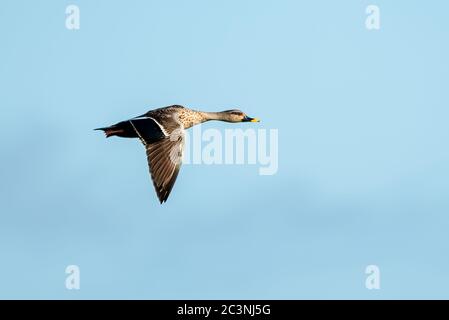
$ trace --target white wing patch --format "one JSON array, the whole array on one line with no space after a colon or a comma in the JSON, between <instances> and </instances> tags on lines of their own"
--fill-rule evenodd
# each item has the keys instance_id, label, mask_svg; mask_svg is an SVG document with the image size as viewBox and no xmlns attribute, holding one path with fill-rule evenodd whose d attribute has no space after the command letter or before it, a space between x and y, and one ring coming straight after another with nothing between
<instances>
[{"instance_id":1,"label":"white wing patch","mask_svg":"<svg viewBox=\"0 0 449 320\"><path fill-rule=\"evenodd\" d=\"M163 126L157 121L153 118L152 117L148 117L148 118L153 120L160 128L164 135L167 136L169 135Z\"/></svg>"},{"instance_id":2,"label":"white wing patch","mask_svg":"<svg viewBox=\"0 0 449 320\"><path fill-rule=\"evenodd\" d=\"M129 121L132 126L134 130L137 134L142 143L143 143L146 147L147 143L143 137L142 137L140 133L136 128L133 123L131 119L130 121Z\"/></svg>"}]
</instances>

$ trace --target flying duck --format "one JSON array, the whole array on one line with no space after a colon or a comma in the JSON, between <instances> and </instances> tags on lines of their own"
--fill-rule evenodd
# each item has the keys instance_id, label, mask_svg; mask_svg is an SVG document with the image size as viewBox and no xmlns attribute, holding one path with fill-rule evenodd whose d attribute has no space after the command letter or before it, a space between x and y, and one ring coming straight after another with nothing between
<instances>
[{"instance_id":1,"label":"flying duck","mask_svg":"<svg viewBox=\"0 0 449 320\"><path fill-rule=\"evenodd\" d=\"M140 116L116 124L108 127L98 128L94 130L103 130L107 137L115 136L127 138L139 138L145 147L149 169L152 181L159 200L161 204L167 200L176 180L181 165L184 140L184 130L201 123L212 120L216 120L235 123L240 122L259 122L258 119L249 117L241 111L236 109L219 112L206 112L189 109L179 105L174 105L151 110Z\"/></svg>"}]
</instances>

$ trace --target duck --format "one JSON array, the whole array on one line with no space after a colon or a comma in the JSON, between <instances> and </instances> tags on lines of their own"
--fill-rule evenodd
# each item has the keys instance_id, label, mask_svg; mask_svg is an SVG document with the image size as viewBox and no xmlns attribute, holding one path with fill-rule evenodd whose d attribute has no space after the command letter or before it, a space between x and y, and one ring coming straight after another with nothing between
<instances>
[{"instance_id":1,"label":"duck","mask_svg":"<svg viewBox=\"0 0 449 320\"><path fill-rule=\"evenodd\" d=\"M259 122L259 119L250 117L243 112L237 109L226 110L219 112L206 112L187 108L181 105L173 105L151 110L141 115L128 120L119 122L111 126L94 129L104 131L106 138L115 136L123 138L135 138L140 139L146 150L147 160L150 174L153 185L160 203L162 204L167 201L177 178L182 162L184 143L184 130L188 129L196 125L213 120L235 123L248 122Z\"/></svg>"}]
</instances>

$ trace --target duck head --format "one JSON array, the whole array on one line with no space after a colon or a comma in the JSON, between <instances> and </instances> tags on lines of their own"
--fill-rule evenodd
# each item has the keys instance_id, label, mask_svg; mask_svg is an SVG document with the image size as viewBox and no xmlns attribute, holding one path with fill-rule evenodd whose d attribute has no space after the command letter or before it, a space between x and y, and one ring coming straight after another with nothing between
<instances>
[{"instance_id":1,"label":"duck head","mask_svg":"<svg viewBox=\"0 0 449 320\"><path fill-rule=\"evenodd\" d=\"M231 109L233 110L228 110L220 112L222 121L232 122L236 123L237 122L260 122L260 120L256 118L252 118L248 116L243 112L237 109Z\"/></svg>"}]
</instances>

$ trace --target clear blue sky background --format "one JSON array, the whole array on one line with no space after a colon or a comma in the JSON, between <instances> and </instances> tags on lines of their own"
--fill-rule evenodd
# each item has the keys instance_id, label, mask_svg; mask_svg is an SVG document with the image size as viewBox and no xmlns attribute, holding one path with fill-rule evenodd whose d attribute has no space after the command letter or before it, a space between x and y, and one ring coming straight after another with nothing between
<instances>
[{"instance_id":1,"label":"clear blue sky background","mask_svg":"<svg viewBox=\"0 0 449 320\"><path fill-rule=\"evenodd\" d=\"M448 56L449 5L442 1L104 1L14 1L0 3L0 141L1 145L0 188L0 298L58 298L62 299L99 298L368 298L449 298L449 142ZM259 176L257 166L184 165L169 201L162 207L157 201L148 175L145 153L139 141L105 138L91 129L138 115L149 109L175 103L211 111L237 107L263 120L256 128L279 129L279 172L273 176ZM365 7L371 3L381 6L381 31L368 31L365 27ZM72 292L65 288L65 267L71 263L81 266L81 290ZM65 6L76 3L81 9L81 30L72 32L65 28ZM366 290L364 268L371 263L381 267L381 290ZM231 124L209 123L204 127L229 128Z\"/></svg>"}]
</instances>

